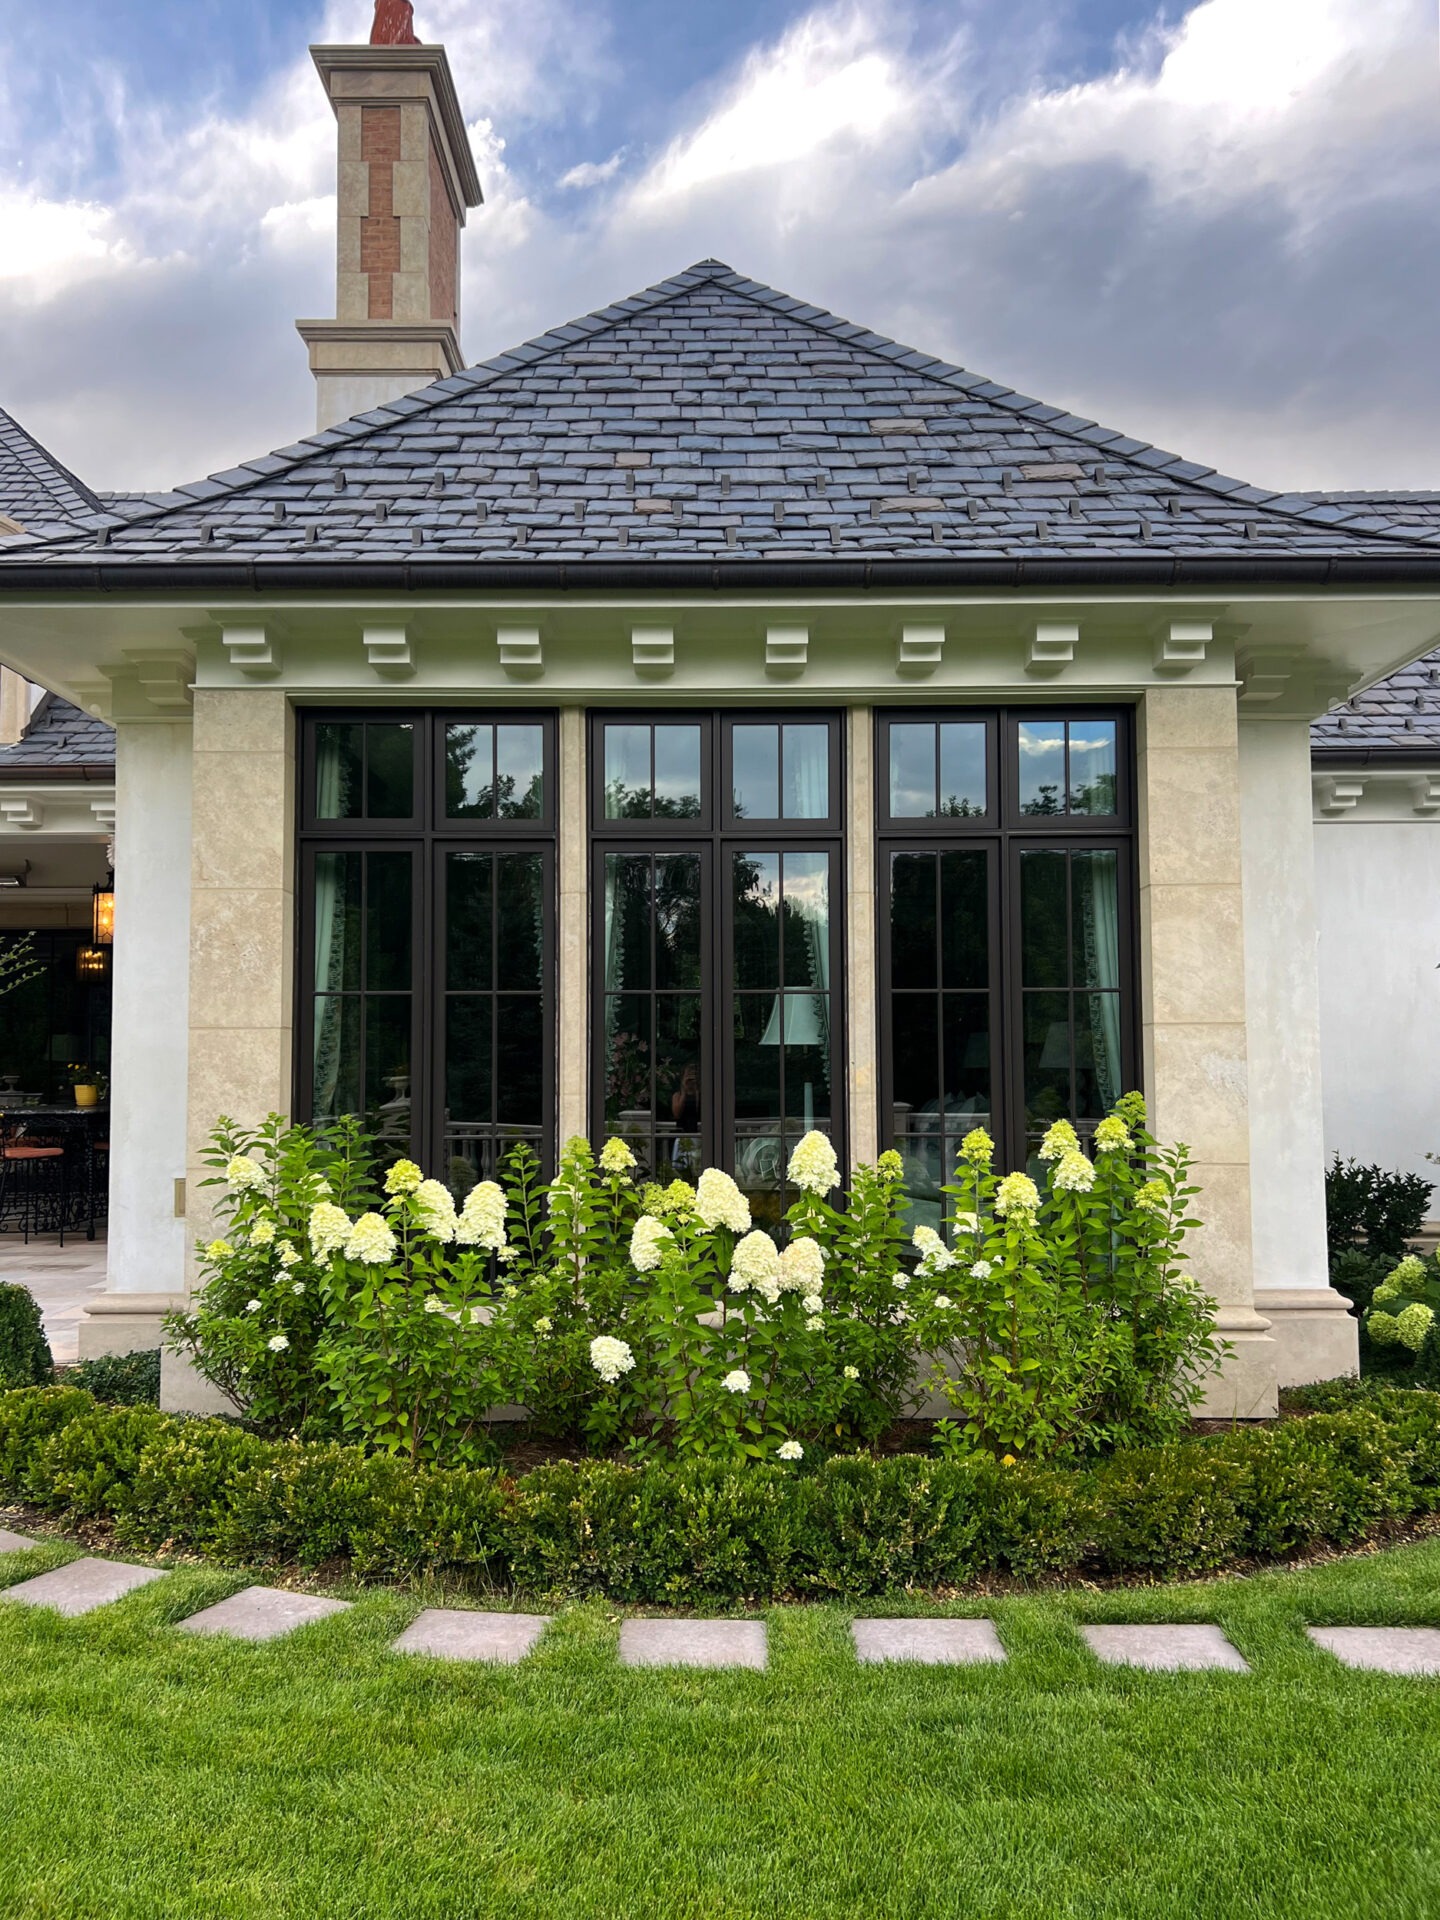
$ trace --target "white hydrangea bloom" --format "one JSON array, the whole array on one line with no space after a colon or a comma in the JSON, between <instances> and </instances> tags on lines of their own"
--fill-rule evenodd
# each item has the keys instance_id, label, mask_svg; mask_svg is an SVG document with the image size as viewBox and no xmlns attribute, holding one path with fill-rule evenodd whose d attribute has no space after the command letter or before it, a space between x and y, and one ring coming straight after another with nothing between
<instances>
[{"instance_id":1,"label":"white hydrangea bloom","mask_svg":"<svg viewBox=\"0 0 1440 1920\"><path fill-rule=\"evenodd\" d=\"M1039 1192L1033 1181L1024 1173L1011 1173L1001 1181L995 1197L995 1211L1003 1216L1013 1213L1036 1213L1040 1204Z\"/></svg>"},{"instance_id":2,"label":"white hydrangea bloom","mask_svg":"<svg viewBox=\"0 0 1440 1920\"><path fill-rule=\"evenodd\" d=\"M430 1179L424 1181L414 1190L413 1201L425 1231L443 1244L453 1243L459 1223L453 1197L448 1187L438 1180Z\"/></svg>"},{"instance_id":3,"label":"white hydrangea bloom","mask_svg":"<svg viewBox=\"0 0 1440 1920\"><path fill-rule=\"evenodd\" d=\"M385 1181L385 1192L392 1197L414 1194L422 1184L423 1176L420 1167L408 1159L400 1159L388 1170Z\"/></svg>"},{"instance_id":4,"label":"white hydrangea bloom","mask_svg":"<svg viewBox=\"0 0 1440 1920\"><path fill-rule=\"evenodd\" d=\"M591 1364L606 1385L615 1385L623 1374L633 1369L635 1362L633 1352L627 1343L612 1336L601 1335L592 1340L590 1351Z\"/></svg>"},{"instance_id":5,"label":"white hydrangea bloom","mask_svg":"<svg viewBox=\"0 0 1440 1920\"><path fill-rule=\"evenodd\" d=\"M292 1287L293 1294L299 1296L304 1294L306 1290L304 1282L295 1282Z\"/></svg>"},{"instance_id":6,"label":"white hydrangea bloom","mask_svg":"<svg viewBox=\"0 0 1440 1920\"><path fill-rule=\"evenodd\" d=\"M897 1273L892 1279L892 1286L898 1290L903 1291L908 1287L909 1281L909 1277L902 1273Z\"/></svg>"},{"instance_id":7,"label":"white hydrangea bloom","mask_svg":"<svg viewBox=\"0 0 1440 1920\"><path fill-rule=\"evenodd\" d=\"M993 1270L992 1265L989 1261L983 1259L974 1263L969 1270L970 1277L980 1280L985 1280L989 1278Z\"/></svg>"},{"instance_id":8,"label":"white hydrangea bloom","mask_svg":"<svg viewBox=\"0 0 1440 1920\"><path fill-rule=\"evenodd\" d=\"M732 1394L747 1394L751 1387L751 1376L743 1369L735 1369L726 1375L721 1382L722 1389Z\"/></svg>"},{"instance_id":9,"label":"white hydrangea bloom","mask_svg":"<svg viewBox=\"0 0 1440 1920\"><path fill-rule=\"evenodd\" d=\"M1124 1122L1118 1116L1112 1115L1102 1120L1096 1128L1094 1139L1096 1151L1101 1153L1118 1150L1129 1151L1133 1145L1132 1137Z\"/></svg>"},{"instance_id":10,"label":"white hydrangea bloom","mask_svg":"<svg viewBox=\"0 0 1440 1920\"><path fill-rule=\"evenodd\" d=\"M371 1212L361 1216L354 1224L345 1243L344 1254L347 1259L374 1266L387 1264L393 1258L396 1248L396 1236L381 1215Z\"/></svg>"},{"instance_id":11,"label":"white hydrangea bloom","mask_svg":"<svg viewBox=\"0 0 1440 1920\"><path fill-rule=\"evenodd\" d=\"M665 1243L674 1239L671 1231L663 1222L649 1214L643 1214L637 1221L632 1233L630 1245L630 1259L637 1271L643 1273L652 1271L659 1267L663 1258Z\"/></svg>"},{"instance_id":12,"label":"white hydrangea bloom","mask_svg":"<svg viewBox=\"0 0 1440 1920\"><path fill-rule=\"evenodd\" d=\"M770 1235L757 1229L744 1236L734 1248L728 1284L734 1292L755 1291L771 1305L778 1299L780 1290L780 1255Z\"/></svg>"},{"instance_id":13,"label":"white hydrangea bloom","mask_svg":"<svg viewBox=\"0 0 1440 1920\"><path fill-rule=\"evenodd\" d=\"M981 1225L978 1217L974 1212L958 1212L953 1218L953 1228L956 1233L962 1235L969 1235L978 1234L981 1230Z\"/></svg>"},{"instance_id":14,"label":"white hydrangea bloom","mask_svg":"<svg viewBox=\"0 0 1440 1920\"><path fill-rule=\"evenodd\" d=\"M257 1189L265 1184L265 1174L263 1169L246 1154L235 1154L226 1165L225 1178L231 1192L241 1192Z\"/></svg>"},{"instance_id":15,"label":"white hydrangea bloom","mask_svg":"<svg viewBox=\"0 0 1440 1920\"><path fill-rule=\"evenodd\" d=\"M611 1174L619 1174L631 1171L637 1164L636 1157L625 1142L617 1138L607 1140L599 1155L599 1164L602 1170Z\"/></svg>"},{"instance_id":16,"label":"white hydrangea bloom","mask_svg":"<svg viewBox=\"0 0 1440 1920\"><path fill-rule=\"evenodd\" d=\"M788 1165L788 1179L795 1187L823 1198L839 1184L839 1168L833 1145L825 1135L815 1130L806 1133L793 1150Z\"/></svg>"},{"instance_id":17,"label":"white hydrangea bloom","mask_svg":"<svg viewBox=\"0 0 1440 1920\"><path fill-rule=\"evenodd\" d=\"M789 1462L802 1460L804 1453L803 1447L798 1441L790 1440L781 1444L777 1451L777 1458Z\"/></svg>"},{"instance_id":18,"label":"white hydrangea bloom","mask_svg":"<svg viewBox=\"0 0 1440 1920\"><path fill-rule=\"evenodd\" d=\"M934 1304L936 1308L943 1311L948 1310L952 1307L953 1303L949 1297L943 1294L936 1294Z\"/></svg>"},{"instance_id":19,"label":"white hydrangea bloom","mask_svg":"<svg viewBox=\"0 0 1440 1920\"><path fill-rule=\"evenodd\" d=\"M851 1365L843 1368L843 1377L849 1381L858 1381L860 1377L859 1369Z\"/></svg>"},{"instance_id":20,"label":"white hydrangea bloom","mask_svg":"<svg viewBox=\"0 0 1440 1920\"><path fill-rule=\"evenodd\" d=\"M480 1247L489 1252L502 1255L506 1249L506 1200L503 1190L493 1181L478 1182L467 1195L456 1225L455 1240L457 1244Z\"/></svg>"},{"instance_id":21,"label":"white hydrangea bloom","mask_svg":"<svg viewBox=\"0 0 1440 1920\"><path fill-rule=\"evenodd\" d=\"M796 1292L809 1296L818 1296L823 1288L825 1253L817 1241L808 1236L798 1236L787 1245L780 1257L780 1285L782 1290Z\"/></svg>"},{"instance_id":22,"label":"white hydrangea bloom","mask_svg":"<svg viewBox=\"0 0 1440 1920\"><path fill-rule=\"evenodd\" d=\"M281 1266L287 1269L299 1264L302 1256L289 1240L280 1242L278 1250L278 1256Z\"/></svg>"},{"instance_id":23,"label":"white hydrangea bloom","mask_svg":"<svg viewBox=\"0 0 1440 1920\"><path fill-rule=\"evenodd\" d=\"M1061 1157L1054 1175L1054 1185L1059 1190L1085 1193L1093 1188L1096 1178L1094 1164L1078 1149L1067 1150Z\"/></svg>"},{"instance_id":24,"label":"white hydrangea bloom","mask_svg":"<svg viewBox=\"0 0 1440 1920\"><path fill-rule=\"evenodd\" d=\"M256 1222L249 1233L250 1242L253 1246L264 1247L275 1243L276 1229L272 1221L263 1219Z\"/></svg>"},{"instance_id":25,"label":"white hydrangea bloom","mask_svg":"<svg viewBox=\"0 0 1440 1920\"><path fill-rule=\"evenodd\" d=\"M352 1230L352 1223L343 1209L328 1201L322 1201L312 1209L308 1229L312 1248L317 1258L324 1260L341 1250L348 1240Z\"/></svg>"},{"instance_id":26,"label":"white hydrangea bloom","mask_svg":"<svg viewBox=\"0 0 1440 1920\"><path fill-rule=\"evenodd\" d=\"M927 1226L917 1226L912 1233L912 1244L922 1256L917 1269L920 1278L928 1278L952 1268L957 1262L957 1257L934 1229Z\"/></svg>"},{"instance_id":27,"label":"white hydrangea bloom","mask_svg":"<svg viewBox=\"0 0 1440 1920\"><path fill-rule=\"evenodd\" d=\"M287 1336L283 1334L278 1334L268 1339L267 1346L271 1352L280 1353L288 1350L290 1343Z\"/></svg>"},{"instance_id":28,"label":"white hydrangea bloom","mask_svg":"<svg viewBox=\"0 0 1440 1920\"><path fill-rule=\"evenodd\" d=\"M261 1301L257 1299L251 1299L247 1304L246 1312L256 1312L261 1310Z\"/></svg>"},{"instance_id":29,"label":"white hydrangea bloom","mask_svg":"<svg viewBox=\"0 0 1440 1920\"><path fill-rule=\"evenodd\" d=\"M549 1316L542 1316L533 1323L533 1329L537 1334L548 1335L552 1330L553 1322Z\"/></svg>"},{"instance_id":30,"label":"white hydrangea bloom","mask_svg":"<svg viewBox=\"0 0 1440 1920\"><path fill-rule=\"evenodd\" d=\"M1060 1160L1067 1152L1079 1151L1079 1141L1073 1125L1067 1120L1062 1119L1055 1122L1046 1133L1039 1150L1039 1159L1048 1163Z\"/></svg>"},{"instance_id":31,"label":"white hydrangea bloom","mask_svg":"<svg viewBox=\"0 0 1440 1920\"><path fill-rule=\"evenodd\" d=\"M444 1314L445 1310L444 1302L437 1295L428 1295L424 1302L423 1310L428 1315Z\"/></svg>"},{"instance_id":32,"label":"white hydrangea bloom","mask_svg":"<svg viewBox=\"0 0 1440 1920\"><path fill-rule=\"evenodd\" d=\"M703 1171L697 1186L694 1208L696 1218L708 1229L724 1227L737 1234L747 1233L751 1226L750 1207L731 1176L718 1169L710 1168Z\"/></svg>"}]
</instances>

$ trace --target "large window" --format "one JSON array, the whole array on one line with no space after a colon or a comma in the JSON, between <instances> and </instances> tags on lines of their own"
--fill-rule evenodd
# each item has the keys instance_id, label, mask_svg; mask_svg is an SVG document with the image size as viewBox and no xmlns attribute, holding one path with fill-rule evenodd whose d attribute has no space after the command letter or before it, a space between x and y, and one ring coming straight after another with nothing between
<instances>
[{"instance_id":1,"label":"large window","mask_svg":"<svg viewBox=\"0 0 1440 1920\"><path fill-rule=\"evenodd\" d=\"M411 1153L461 1191L492 1171L507 1146L524 1139L551 1160L554 1105L554 726L550 715L405 713L306 715L302 734L302 915L297 1112L311 1119L360 1114L396 1153Z\"/></svg>"},{"instance_id":2,"label":"large window","mask_svg":"<svg viewBox=\"0 0 1440 1920\"><path fill-rule=\"evenodd\" d=\"M594 980L594 1132L621 1135L654 1177L691 1176L711 1162L732 1168L759 1221L777 1221L789 1203L784 1170L794 1143L813 1127L840 1139L844 1102L839 909L842 877L840 724L834 715L613 714L595 716L591 735Z\"/></svg>"},{"instance_id":3,"label":"large window","mask_svg":"<svg viewBox=\"0 0 1440 1920\"><path fill-rule=\"evenodd\" d=\"M956 709L922 716L900 712L879 717L879 857L882 939L883 1133L904 1155L917 1218L937 1223L960 1140L972 1127L985 1126L1008 1166L1024 1166L1052 1120L1068 1115L1085 1134L1135 1078L1131 758L1128 714L1110 710L1059 714Z\"/></svg>"}]
</instances>

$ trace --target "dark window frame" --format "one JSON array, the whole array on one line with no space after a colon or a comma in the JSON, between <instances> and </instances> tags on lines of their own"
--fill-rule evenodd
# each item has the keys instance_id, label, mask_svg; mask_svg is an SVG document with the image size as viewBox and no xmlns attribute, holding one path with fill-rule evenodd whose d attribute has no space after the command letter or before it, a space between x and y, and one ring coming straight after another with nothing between
<instances>
[{"instance_id":1,"label":"dark window frame","mask_svg":"<svg viewBox=\"0 0 1440 1920\"><path fill-rule=\"evenodd\" d=\"M587 717L588 795L587 860L593 964L590 983L590 1125L597 1143L613 1130L606 1119L605 912L604 865L606 854L699 855L702 868L701 1015L712 1051L708 1094L702 1086L700 1135L702 1163L734 1169L736 1128L733 1041L735 1010L733 902L729 879L734 852L825 852L830 858L829 942L832 1079L828 1134L843 1165L848 1147L848 952L846 934L845 711L831 706L796 708L667 708L627 706L592 710ZM732 735L734 724L825 724L829 730L829 811L824 819L754 820L733 816ZM696 722L701 726L702 792L699 818L610 819L605 816L604 730L610 724L649 725Z\"/></svg>"},{"instance_id":2,"label":"dark window frame","mask_svg":"<svg viewBox=\"0 0 1440 1920\"><path fill-rule=\"evenodd\" d=\"M553 1170L558 1148L558 715L555 710L498 706L464 708L449 704L435 707L304 707L297 711L300 803L297 839L298 913L294 976L295 1005L292 1110L298 1122L312 1119L316 1001L313 974L316 935L315 856L322 852L406 851L412 858L411 1156L436 1177L446 1177L444 1017L448 994L444 935L445 855L452 853L539 853L543 891L542 967L541 1160L547 1171ZM323 724L402 723L414 726L416 813L408 820L321 820L316 816L317 732ZM454 820L446 816L445 729L452 724L540 724L545 779L541 817L533 819Z\"/></svg>"},{"instance_id":3,"label":"dark window frame","mask_svg":"<svg viewBox=\"0 0 1440 1920\"><path fill-rule=\"evenodd\" d=\"M987 851L991 1019L991 1126L1000 1165L1023 1169L1028 1156L1025 1123L1020 853L1050 845L1068 853L1087 849L1116 850L1121 1026L1121 1075L1125 1089L1141 1084L1139 920L1134 710L1117 704L903 707L877 709L874 725L876 780L875 828L880 1130L882 1146L894 1146L895 1068L893 963L891 949L891 853L938 852L975 848ZM987 721L989 750L986 816L922 819L890 815L890 727L914 720ZM1116 725L1116 813L1112 815L1033 815L1020 812L1018 730L1021 721L1113 721Z\"/></svg>"}]
</instances>

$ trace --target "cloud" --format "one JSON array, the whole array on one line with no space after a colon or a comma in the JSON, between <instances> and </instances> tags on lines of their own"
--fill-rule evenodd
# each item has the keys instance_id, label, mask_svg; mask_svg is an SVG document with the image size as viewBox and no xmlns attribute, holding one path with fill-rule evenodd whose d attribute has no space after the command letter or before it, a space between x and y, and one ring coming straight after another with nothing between
<instances>
[{"instance_id":1,"label":"cloud","mask_svg":"<svg viewBox=\"0 0 1440 1920\"><path fill-rule=\"evenodd\" d=\"M426 0L425 34L448 41L487 196L466 237L467 348L476 359L707 256L1112 426L1272 485L1440 485L1440 365L1431 338L1440 289L1440 148L1434 120L1435 20L1426 0L1204 0L1120 44L1107 70L1070 85L1057 5L1015 0L999 35L990 9L965 0L939 14L915 0L856 0L820 5L736 58L637 141L605 11L576 0L534 0L522 11L469 0ZM96 485L163 484L219 467L305 431L313 403L291 316L332 311L334 124L309 62L301 51L241 110L135 101L109 76L96 76L85 140L0 144L0 404L10 405ZM328 0L319 37L363 39L370 0ZM611 157L553 171L551 138L561 129Z\"/></svg>"}]
</instances>

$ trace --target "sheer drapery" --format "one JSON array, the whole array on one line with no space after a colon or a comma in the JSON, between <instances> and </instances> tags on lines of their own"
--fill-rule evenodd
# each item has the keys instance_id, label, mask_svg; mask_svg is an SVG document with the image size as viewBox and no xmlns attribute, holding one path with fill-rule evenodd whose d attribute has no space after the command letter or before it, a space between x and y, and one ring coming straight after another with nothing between
<instances>
[{"instance_id":1,"label":"sheer drapery","mask_svg":"<svg viewBox=\"0 0 1440 1920\"><path fill-rule=\"evenodd\" d=\"M1091 1030L1097 1091L1102 1108L1107 1111L1123 1093L1122 1079L1118 883L1118 858L1110 851L1090 851L1076 857L1075 881L1079 891L1085 980L1098 991L1091 996Z\"/></svg>"},{"instance_id":2,"label":"sheer drapery","mask_svg":"<svg viewBox=\"0 0 1440 1920\"><path fill-rule=\"evenodd\" d=\"M335 1114L341 1063L342 1005L338 992L343 982L344 954L343 931L338 922L345 909L339 881L345 855L320 853L315 861L315 990L317 997L313 1068L312 1108L317 1117ZM316 815L322 819L338 818L341 810L343 776L338 731L322 729L318 731L316 762Z\"/></svg>"}]
</instances>

